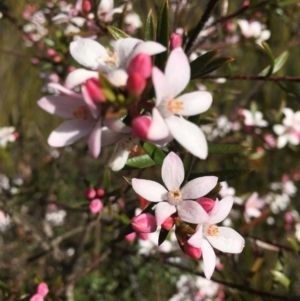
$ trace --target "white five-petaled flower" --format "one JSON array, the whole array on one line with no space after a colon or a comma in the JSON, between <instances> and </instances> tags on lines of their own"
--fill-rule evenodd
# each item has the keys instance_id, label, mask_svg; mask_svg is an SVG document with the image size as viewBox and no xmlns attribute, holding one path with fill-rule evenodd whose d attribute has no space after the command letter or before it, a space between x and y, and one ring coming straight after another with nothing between
<instances>
[{"instance_id":1,"label":"white five-petaled flower","mask_svg":"<svg viewBox=\"0 0 300 301\"><path fill-rule=\"evenodd\" d=\"M194 200L205 195L214 188L217 183L217 177L213 176L207 176L194 179L185 184L181 189L180 187L184 179L184 168L181 160L175 153L170 152L164 160L162 167L162 178L167 189L159 183L150 180L136 179L137 178L132 179L132 186L136 193L151 202L158 202L155 209L155 213L157 225L161 225L166 219L177 211L179 217L185 222L197 224L205 222L208 220L208 215L202 207L202 206L195 201Z\"/></svg>"},{"instance_id":2,"label":"white five-petaled flower","mask_svg":"<svg viewBox=\"0 0 300 301\"><path fill-rule=\"evenodd\" d=\"M143 53L151 56L162 52L166 50L166 48L157 42L151 41L147 41L145 42L141 40L133 38L121 38L113 43L114 50L110 51L96 41L89 39L81 39L71 42L70 47L70 52L73 58L80 64L89 69L101 71L107 74L107 76L111 83L117 86L125 86L128 76L126 70L131 60L138 54Z\"/></svg>"},{"instance_id":3,"label":"white five-petaled flower","mask_svg":"<svg viewBox=\"0 0 300 301\"><path fill-rule=\"evenodd\" d=\"M258 111L252 112L248 110L244 109L243 108L241 112L244 117L245 118L244 123L246 126L251 126L264 127L268 126L268 122L263 119L263 115L262 112Z\"/></svg>"},{"instance_id":4,"label":"white five-petaled flower","mask_svg":"<svg viewBox=\"0 0 300 301\"><path fill-rule=\"evenodd\" d=\"M156 104L152 112L152 122L149 129L148 138L152 140L156 140L164 138L170 133L177 141L191 153L201 159L205 159L208 154L208 149L206 140L204 135L200 128L196 125L183 118L182 116L193 116L205 112L211 106L212 100L212 95L205 91L196 91L178 96L184 89L190 81L190 66L187 57L181 48L175 48L170 55L165 68L165 74L155 67L153 68L152 77L156 95Z\"/></svg>"},{"instance_id":5,"label":"white five-petaled flower","mask_svg":"<svg viewBox=\"0 0 300 301\"><path fill-rule=\"evenodd\" d=\"M228 227L219 227L215 225L225 219L229 213L232 207L234 201L232 197L228 196L220 201L216 200L215 205L209 215L209 218L207 222L203 224L199 224L196 229L196 232L188 241L189 244L196 248L201 248L203 257L204 274L209 280L212 275L216 265L216 256L212 246L217 249L223 252L234 253L240 253L243 249L245 242L243 237L234 230Z\"/></svg>"},{"instance_id":6,"label":"white five-petaled flower","mask_svg":"<svg viewBox=\"0 0 300 301\"><path fill-rule=\"evenodd\" d=\"M17 138L17 134L15 130L15 127L3 127L1 128L0 129L0 147L4 148L6 147L8 142L14 142Z\"/></svg>"}]
</instances>

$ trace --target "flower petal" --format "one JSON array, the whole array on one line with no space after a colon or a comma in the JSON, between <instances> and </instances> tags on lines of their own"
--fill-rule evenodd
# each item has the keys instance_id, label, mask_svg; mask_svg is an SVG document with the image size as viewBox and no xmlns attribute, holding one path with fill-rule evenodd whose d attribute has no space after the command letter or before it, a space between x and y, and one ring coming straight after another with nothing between
<instances>
[{"instance_id":1,"label":"flower petal","mask_svg":"<svg viewBox=\"0 0 300 301\"><path fill-rule=\"evenodd\" d=\"M94 71L87 70L82 68L81 68L74 70L75 71L69 73L65 81L65 87L72 89L77 86L83 83L89 79L91 78L95 78L98 79L99 77L99 76L98 72Z\"/></svg>"},{"instance_id":2,"label":"flower petal","mask_svg":"<svg viewBox=\"0 0 300 301\"><path fill-rule=\"evenodd\" d=\"M70 52L73 58L80 64L90 69L95 70L99 69L107 73L107 68L105 64L101 62L103 59L104 60L109 57L107 51L102 45L95 41L90 39L79 39L79 40L71 42L70 47Z\"/></svg>"},{"instance_id":3,"label":"flower petal","mask_svg":"<svg viewBox=\"0 0 300 301\"><path fill-rule=\"evenodd\" d=\"M158 107L164 98L169 98L169 88L168 84L164 75L157 67L153 67L152 70L152 79L155 91L156 99L156 107Z\"/></svg>"},{"instance_id":4,"label":"flower petal","mask_svg":"<svg viewBox=\"0 0 300 301\"><path fill-rule=\"evenodd\" d=\"M219 232L218 236L206 236L206 238L210 243L213 247L223 252L230 253L238 253L242 252L243 249L245 244L245 240L244 239L241 235L231 228L227 227L218 227Z\"/></svg>"},{"instance_id":5,"label":"flower petal","mask_svg":"<svg viewBox=\"0 0 300 301\"><path fill-rule=\"evenodd\" d=\"M189 200L185 200L177 206L178 214L178 215L183 221L195 224L206 223L209 219L209 217L205 210L203 209L201 205L194 201Z\"/></svg>"},{"instance_id":6,"label":"flower petal","mask_svg":"<svg viewBox=\"0 0 300 301\"><path fill-rule=\"evenodd\" d=\"M134 49L133 50L130 56L130 59L133 59L137 54L141 53L146 54L151 56L162 52L166 51L166 48L162 45L156 42L152 41L145 41L147 42L138 43Z\"/></svg>"},{"instance_id":7,"label":"flower petal","mask_svg":"<svg viewBox=\"0 0 300 301\"><path fill-rule=\"evenodd\" d=\"M176 96L183 91L185 87L186 87L190 80L190 67L188 59L181 47L177 47L171 52L167 62L165 70L165 76L169 86L171 97L172 98Z\"/></svg>"},{"instance_id":8,"label":"flower petal","mask_svg":"<svg viewBox=\"0 0 300 301\"><path fill-rule=\"evenodd\" d=\"M213 249L206 239L203 239L201 248L202 252L203 260L203 266L205 277L208 279L210 279L214 271L216 264L216 257L215 253Z\"/></svg>"},{"instance_id":9,"label":"flower petal","mask_svg":"<svg viewBox=\"0 0 300 301\"><path fill-rule=\"evenodd\" d=\"M125 165L128 158L130 154L130 150L127 149L122 147L122 143L119 143L116 147L115 151L108 165L113 171L118 171L122 169Z\"/></svg>"},{"instance_id":10,"label":"flower petal","mask_svg":"<svg viewBox=\"0 0 300 301\"><path fill-rule=\"evenodd\" d=\"M169 130L164 120L159 112L157 108L153 108L152 113L152 117L150 126L148 130L147 139L148 139L152 141L159 141L168 137L169 135Z\"/></svg>"},{"instance_id":11,"label":"flower petal","mask_svg":"<svg viewBox=\"0 0 300 301\"><path fill-rule=\"evenodd\" d=\"M90 154L95 158L96 158L100 155L101 149L101 141L102 123L102 119L100 118L97 122L95 126L90 135L88 145Z\"/></svg>"},{"instance_id":12,"label":"flower petal","mask_svg":"<svg viewBox=\"0 0 300 301\"><path fill-rule=\"evenodd\" d=\"M59 96L47 96L40 99L37 103L41 108L51 114L59 116L65 118L74 118L73 114L73 110L77 108L85 105L83 98L79 98L70 96L63 96L57 95Z\"/></svg>"},{"instance_id":13,"label":"flower petal","mask_svg":"<svg viewBox=\"0 0 300 301\"><path fill-rule=\"evenodd\" d=\"M174 213L176 212L176 207L166 202L161 202L157 204L155 208L155 213L157 226L161 225L164 221Z\"/></svg>"},{"instance_id":14,"label":"flower petal","mask_svg":"<svg viewBox=\"0 0 300 301\"><path fill-rule=\"evenodd\" d=\"M107 118L104 122L105 125L111 130L117 133L123 134L127 134L131 133L131 128L128 126L123 122L119 119L115 118Z\"/></svg>"},{"instance_id":15,"label":"flower petal","mask_svg":"<svg viewBox=\"0 0 300 301\"><path fill-rule=\"evenodd\" d=\"M119 59L119 61L120 67L125 68L129 62L129 57L138 43L143 43L143 41L135 38L121 38L114 42L113 45Z\"/></svg>"},{"instance_id":16,"label":"flower petal","mask_svg":"<svg viewBox=\"0 0 300 301\"><path fill-rule=\"evenodd\" d=\"M89 93L85 85L82 85L81 89L84 100L90 111L92 116L96 119L100 114L100 109L98 105L94 102Z\"/></svg>"},{"instance_id":17,"label":"flower petal","mask_svg":"<svg viewBox=\"0 0 300 301\"><path fill-rule=\"evenodd\" d=\"M209 92L203 91L196 91L179 96L179 97L176 98L183 103L183 110L178 114L185 116L191 116L199 114L204 112L208 110L210 107L212 103L212 96Z\"/></svg>"},{"instance_id":18,"label":"flower petal","mask_svg":"<svg viewBox=\"0 0 300 301\"><path fill-rule=\"evenodd\" d=\"M166 122L173 137L185 148L192 154L197 157L201 159L206 159L208 152L208 148L206 139L203 133L199 127L181 117L178 117L173 115L165 119L165 123Z\"/></svg>"},{"instance_id":19,"label":"flower petal","mask_svg":"<svg viewBox=\"0 0 300 301\"><path fill-rule=\"evenodd\" d=\"M219 209L214 215L210 215L209 223L212 224L216 224L224 220L228 215L233 205L234 201L233 197L229 196L226 197L220 201L216 200L216 204L217 202L219 205Z\"/></svg>"},{"instance_id":20,"label":"flower petal","mask_svg":"<svg viewBox=\"0 0 300 301\"><path fill-rule=\"evenodd\" d=\"M66 121L63 123L51 133L48 139L48 144L53 147L63 147L71 144L85 136L90 132L95 124L95 121L91 120L85 121L87 120L77 120L73 119L75 120L70 120Z\"/></svg>"},{"instance_id":21,"label":"flower petal","mask_svg":"<svg viewBox=\"0 0 300 301\"><path fill-rule=\"evenodd\" d=\"M162 178L165 185L169 191L179 189L184 179L184 169L183 164L179 156L177 156L174 152L170 152L166 157L163 162L162 169Z\"/></svg>"},{"instance_id":22,"label":"flower petal","mask_svg":"<svg viewBox=\"0 0 300 301\"><path fill-rule=\"evenodd\" d=\"M114 132L110 130L106 127L103 127L102 130L101 139L101 143L102 147L115 143L117 141L122 138L123 134L117 133Z\"/></svg>"},{"instance_id":23,"label":"flower petal","mask_svg":"<svg viewBox=\"0 0 300 301\"><path fill-rule=\"evenodd\" d=\"M79 94L78 94L71 90L65 87L60 84L51 82L47 85L50 89L51 88L55 90L55 92L59 92L64 94L65 95L71 96L73 97L82 99L82 96Z\"/></svg>"},{"instance_id":24,"label":"flower petal","mask_svg":"<svg viewBox=\"0 0 300 301\"><path fill-rule=\"evenodd\" d=\"M200 248L202 247L203 237L203 226L202 224L198 226L196 232L188 239L188 243L192 246L196 248Z\"/></svg>"},{"instance_id":25,"label":"flower petal","mask_svg":"<svg viewBox=\"0 0 300 301\"><path fill-rule=\"evenodd\" d=\"M107 77L111 84L112 84L117 87L123 87L126 85L128 77L128 75L126 71L122 69L116 69L118 70L114 70L108 73Z\"/></svg>"},{"instance_id":26,"label":"flower petal","mask_svg":"<svg viewBox=\"0 0 300 301\"><path fill-rule=\"evenodd\" d=\"M200 177L192 180L187 183L181 190L184 199L196 199L205 195L209 192L216 186L218 179L217 177L213 176L203 176L205 177Z\"/></svg>"},{"instance_id":27,"label":"flower petal","mask_svg":"<svg viewBox=\"0 0 300 301\"><path fill-rule=\"evenodd\" d=\"M158 202L162 201L167 199L166 198L167 190L160 184L156 182L150 180L146 180L133 178L132 181L132 186L135 192L149 201L154 202Z\"/></svg>"}]
</instances>

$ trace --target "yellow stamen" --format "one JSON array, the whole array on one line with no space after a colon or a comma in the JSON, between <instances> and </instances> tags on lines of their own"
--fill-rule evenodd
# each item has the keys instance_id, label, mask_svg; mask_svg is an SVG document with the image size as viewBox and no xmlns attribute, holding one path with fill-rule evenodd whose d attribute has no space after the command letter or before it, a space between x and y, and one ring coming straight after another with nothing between
<instances>
[{"instance_id":1,"label":"yellow stamen","mask_svg":"<svg viewBox=\"0 0 300 301\"><path fill-rule=\"evenodd\" d=\"M174 114L180 113L184 108L183 106L183 102L181 102L181 101L177 99L173 99L169 101L167 106L169 111L170 112Z\"/></svg>"}]
</instances>

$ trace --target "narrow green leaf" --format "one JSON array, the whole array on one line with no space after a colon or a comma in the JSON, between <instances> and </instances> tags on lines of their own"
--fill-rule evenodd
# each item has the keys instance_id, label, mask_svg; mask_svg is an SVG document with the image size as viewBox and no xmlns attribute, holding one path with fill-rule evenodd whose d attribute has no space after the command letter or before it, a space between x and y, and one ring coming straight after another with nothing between
<instances>
[{"instance_id":1,"label":"narrow green leaf","mask_svg":"<svg viewBox=\"0 0 300 301\"><path fill-rule=\"evenodd\" d=\"M271 270L271 272L275 279L279 282L288 290L290 283L290 279L285 275L281 272L276 270Z\"/></svg>"},{"instance_id":2,"label":"narrow green leaf","mask_svg":"<svg viewBox=\"0 0 300 301\"><path fill-rule=\"evenodd\" d=\"M287 240L291 245L295 251L295 252L299 252L299 246L298 241L294 238L296 237L288 237Z\"/></svg>"},{"instance_id":3,"label":"narrow green leaf","mask_svg":"<svg viewBox=\"0 0 300 301\"><path fill-rule=\"evenodd\" d=\"M156 165L156 164L151 158L148 154L144 154L144 155L133 157L127 160L126 165L130 167L143 169L151 166Z\"/></svg>"},{"instance_id":4,"label":"narrow green leaf","mask_svg":"<svg viewBox=\"0 0 300 301\"><path fill-rule=\"evenodd\" d=\"M158 240L158 246L162 244L164 242L168 235L169 231L164 229L165 228L161 228Z\"/></svg>"},{"instance_id":5,"label":"narrow green leaf","mask_svg":"<svg viewBox=\"0 0 300 301\"><path fill-rule=\"evenodd\" d=\"M127 177L123 176L124 180L130 185L132 185L132 178Z\"/></svg>"},{"instance_id":6,"label":"narrow green leaf","mask_svg":"<svg viewBox=\"0 0 300 301\"><path fill-rule=\"evenodd\" d=\"M200 77L209 73L210 73L215 70L235 60L231 57L221 57L213 60L209 63L208 63L206 67L204 67L201 71L196 77Z\"/></svg>"},{"instance_id":7,"label":"narrow green leaf","mask_svg":"<svg viewBox=\"0 0 300 301\"><path fill-rule=\"evenodd\" d=\"M288 88L281 83L279 82L277 83L280 88L287 93L288 96L300 102L300 95L294 91L293 92L291 88Z\"/></svg>"},{"instance_id":8,"label":"narrow green leaf","mask_svg":"<svg viewBox=\"0 0 300 301\"><path fill-rule=\"evenodd\" d=\"M152 144L147 142L146 141L143 145L143 147L146 152L156 164L161 165L162 165L163 161L166 156L159 148Z\"/></svg>"},{"instance_id":9,"label":"narrow green leaf","mask_svg":"<svg viewBox=\"0 0 300 301\"><path fill-rule=\"evenodd\" d=\"M225 154L238 153L243 152L249 150L249 148L240 145L230 144L216 144L208 143L208 147L210 155L211 154Z\"/></svg>"},{"instance_id":10,"label":"narrow green leaf","mask_svg":"<svg viewBox=\"0 0 300 301\"><path fill-rule=\"evenodd\" d=\"M122 229L119 234L118 238L122 238L129 234L133 233L134 231L133 227L132 229L132 225L131 223L129 224Z\"/></svg>"},{"instance_id":11,"label":"narrow green leaf","mask_svg":"<svg viewBox=\"0 0 300 301\"><path fill-rule=\"evenodd\" d=\"M157 30L157 42L158 42L167 48L168 48L170 31L169 18L169 2L168 0L164 0L161 5L158 17ZM157 55L155 59L155 65L162 70L164 69L165 62L167 61L168 53L168 51L166 51L162 53Z\"/></svg>"},{"instance_id":12,"label":"narrow green leaf","mask_svg":"<svg viewBox=\"0 0 300 301\"><path fill-rule=\"evenodd\" d=\"M121 38L125 38L129 37L128 35L121 30L113 26L108 26L107 28L109 32L115 40L117 40Z\"/></svg>"},{"instance_id":13,"label":"narrow green leaf","mask_svg":"<svg viewBox=\"0 0 300 301\"><path fill-rule=\"evenodd\" d=\"M204 54L200 56L196 59L190 63L191 71L191 79L192 79L198 76L198 74L200 74L204 67L206 67L212 60L220 51L218 50L212 50L214 51L209 51Z\"/></svg>"},{"instance_id":14,"label":"narrow green leaf","mask_svg":"<svg viewBox=\"0 0 300 301\"><path fill-rule=\"evenodd\" d=\"M288 51L285 51L274 60L274 64L272 72L272 74L274 74L280 70L283 66L287 60L289 55ZM268 66L258 74L261 76L267 76L267 75L269 71L271 66Z\"/></svg>"},{"instance_id":15,"label":"narrow green leaf","mask_svg":"<svg viewBox=\"0 0 300 301\"><path fill-rule=\"evenodd\" d=\"M189 178L189 180L191 180L199 177L208 176L217 176L218 178L218 182L226 181L243 176L251 172L253 170L247 169L229 169L227 170L217 171L201 173L192 173Z\"/></svg>"},{"instance_id":16,"label":"narrow green leaf","mask_svg":"<svg viewBox=\"0 0 300 301\"><path fill-rule=\"evenodd\" d=\"M272 51L269 46L266 42L262 42L261 44L261 48L268 57L270 62L270 64L267 68L267 71L265 75L263 75L267 77L271 75L272 75L274 68L275 60L274 62L274 57Z\"/></svg>"},{"instance_id":17,"label":"narrow green leaf","mask_svg":"<svg viewBox=\"0 0 300 301\"><path fill-rule=\"evenodd\" d=\"M144 40L147 41L151 40L154 41L155 39L155 31L154 24L153 13L151 9L148 14L145 26Z\"/></svg>"}]
</instances>

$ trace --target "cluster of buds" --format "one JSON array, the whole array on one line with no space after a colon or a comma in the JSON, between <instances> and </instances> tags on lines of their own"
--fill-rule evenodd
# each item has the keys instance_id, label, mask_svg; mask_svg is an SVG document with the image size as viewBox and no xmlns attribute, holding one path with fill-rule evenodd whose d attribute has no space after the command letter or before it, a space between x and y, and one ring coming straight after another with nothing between
<instances>
[{"instance_id":1,"label":"cluster of buds","mask_svg":"<svg viewBox=\"0 0 300 301\"><path fill-rule=\"evenodd\" d=\"M100 198L104 196L105 195L105 191L101 188L100 188L96 190L92 188L88 188L85 192L85 197L90 200L89 208L91 213L94 214L99 213L101 212L103 208L103 204Z\"/></svg>"}]
</instances>

